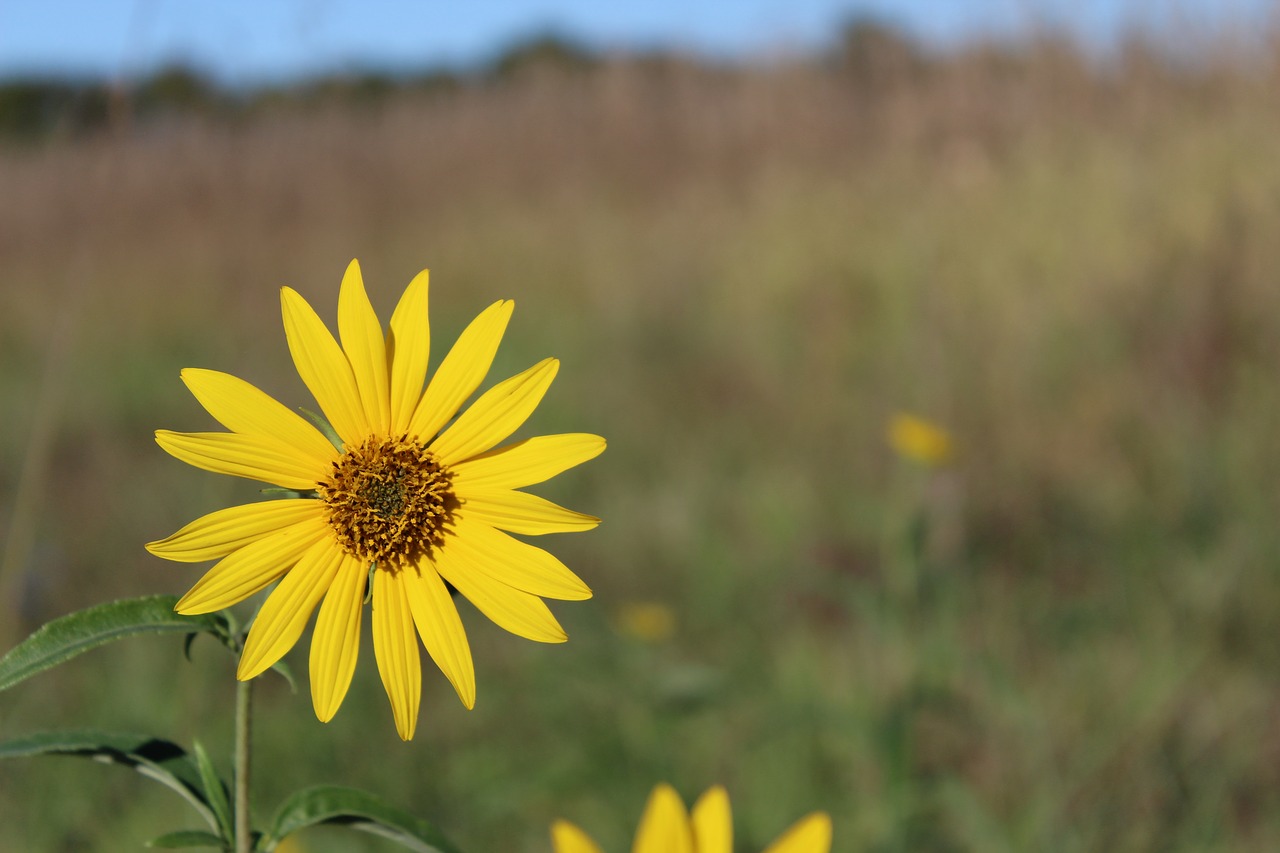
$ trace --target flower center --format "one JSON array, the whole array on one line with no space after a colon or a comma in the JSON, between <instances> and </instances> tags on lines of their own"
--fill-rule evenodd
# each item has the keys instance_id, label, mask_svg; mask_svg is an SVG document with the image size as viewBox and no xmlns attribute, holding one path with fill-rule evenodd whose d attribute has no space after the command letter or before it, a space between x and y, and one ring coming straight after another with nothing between
<instances>
[{"instance_id":1,"label":"flower center","mask_svg":"<svg viewBox=\"0 0 1280 853\"><path fill-rule=\"evenodd\" d=\"M330 525L343 549L349 554L393 571L414 563L442 545L445 527L459 503L451 489L452 475L426 447L406 437L399 438L372 436L356 448L348 448L333 465L332 475L317 485L320 498L327 505Z\"/></svg>"}]
</instances>

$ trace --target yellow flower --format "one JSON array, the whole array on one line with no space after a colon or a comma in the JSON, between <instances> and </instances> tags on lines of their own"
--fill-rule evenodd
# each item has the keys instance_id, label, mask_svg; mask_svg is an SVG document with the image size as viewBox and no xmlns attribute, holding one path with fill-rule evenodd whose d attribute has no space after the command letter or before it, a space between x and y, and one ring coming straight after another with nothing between
<instances>
[{"instance_id":1,"label":"yellow flower","mask_svg":"<svg viewBox=\"0 0 1280 853\"><path fill-rule=\"evenodd\" d=\"M616 621L619 632L638 640L649 643L658 643L668 640L674 635L676 627L675 615L671 608L661 602L647 601L625 603L618 612Z\"/></svg>"},{"instance_id":2,"label":"yellow flower","mask_svg":"<svg viewBox=\"0 0 1280 853\"><path fill-rule=\"evenodd\" d=\"M659 784L651 794L633 844L632 853L733 853L732 821L729 800L725 789L720 786L712 787L697 800L690 816L679 796L669 785ZM833 829L829 816L823 812L815 812L799 820L762 853L829 853ZM562 820L553 825L551 834L555 853L601 853L600 848L577 826Z\"/></svg>"},{"instance_id":3,"label":"yellow flower","mask_svg":"<svg viewBox=\"0 0 1280 853\"><path fill-rule=\"evenodd\" d=\"M936 467L948 462L952 452L952 444L950 435L945 429L929 421L909 414L899 413L892 418L888 426L887 437L890 446L902 457L929 467Z\"/></svg>"},{"instance_id":4,"label":"yellow flower","mask_svg":"<svg viewBox=\"0 0 1280 853\"><path fill-rule=\"evenodd\" d=\"M206 470L262 481L290 491L290 499L262 501L212 512L146 549L174 561L219 560L176 605L178 613L197 614L228 608L277 581L248 632L236 676L245 681L273 666L298 640L319 605L310 651L310 689L317 718L326 722L338 711L355 669L365 595L372 598L374 654L400 736L407 741L415 731L421 684L418 637L468 709L475 704L475 678L469 645L447 582L502 628L531 640L562 643L567 636L541 598L588 599L592 591L554 556L501 531L530 535L591 529L600 521L521 491L600 454L606 441L587 433L540 436L492 449L521 426L538 404L559 368L552 357L485 391L465 412L453 418L486 377L514 305L500 300L481 313L464 331L423 390L429 364L428 272L415 276L398 303L386 337L365 292L357 262L350 263L342 283L337 311L341 347L305 300L289 287L281 289L285 334L296 368L328 420L317 427L247 382L210 369L185 369L182 378L199 402L230 432L188 433L157 430L157 443L176 458Z\"/></svg>"}]
</instances>

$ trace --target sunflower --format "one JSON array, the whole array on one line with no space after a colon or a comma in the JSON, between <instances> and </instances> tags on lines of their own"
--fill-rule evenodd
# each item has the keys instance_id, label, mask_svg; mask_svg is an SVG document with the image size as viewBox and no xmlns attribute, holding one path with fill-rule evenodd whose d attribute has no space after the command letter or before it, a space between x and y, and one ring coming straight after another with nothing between
<instances>
[{"instance_id":1,"label":"sunflower","mask_svg":"<svg viewBox=\"0 0 1280 853\"><path fill-rule=\"evenodd\" d=\"M229 432L187 433L159 430L155 439L166 452L198 468L269 483L284 497L214 511L146 548L159 557L182 562L218 561L175 605L180 614L199 614L230 607L275 583L247 633L236 676L248 680L272 666L297 642L318 605L309 658L311 694L317 718L328 722L341 706L356 665L364 602L371 599L374 654L401 738L413 738L422 683L418 637L468 709L475 703L475 677L469 645L450 587L502 628L533 641L556 643L568 638L542 599L583 600L592 591L552 554L510 536L588 530L600 521L521 491L602 453L605 439L587 433L539 436L497 447L523 424L540 401L558 370L552 357L490 388L458 415L487 374L514 307L510 300L493 303L466 328L425 386L429 360L428 275L425 270L412 280L392 315L386 336L365 292L358 264L352 260L342 281L338 309L339 344L306 301L288 286L281 290L285 334L296 368L324 414L306 419L240 378L211 370L187 369L180 375L195 397Z\"/></svg>"},{"instance_id":2,"label":"sunflower","mask_svg":"<svg viewBox=\"0 0 1280 853\"><path fill-rule=\"evenodd\" d=\"M634 841L632 853L733 853L732 819L728 796L723 786L712 787L699 798L690 815L679 796L669 785L659 784L651 794ZM766 849L763 853L829 853L832 835L830 816L823 812L814 812L797 822ZM554 823L551 832L555 853L602 853L594 841L575 825L563 820Z\"/></svg>"}]
</instances>

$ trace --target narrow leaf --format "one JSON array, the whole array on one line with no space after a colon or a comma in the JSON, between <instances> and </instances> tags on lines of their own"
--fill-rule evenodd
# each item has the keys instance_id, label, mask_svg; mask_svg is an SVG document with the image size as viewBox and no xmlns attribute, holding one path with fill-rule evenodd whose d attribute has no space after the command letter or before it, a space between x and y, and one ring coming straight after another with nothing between
<instances>
[{"instance_id":1,"label":"narrow leaf","mask_svg":"<svg viewBox=\"0 0 1280 853\"><path fill-rule=\"evenodd\" d=\"M296 792L284 801L272 819L262 848L269 853L285 837L302 828L318 824L344 825L390 839L407 849L423 853L461 853L433 825L385 803L374 795L356 789L334 786L317 786Z\"/></svg>"},{"instance_id":2,"label":"narrow leaf","mask_svg":"<svg viewBox=\"0 0 1280 853\"><path fill-rule=\"evenodd\" d=\"M213 634L225 643L230 636L230 628L226 618L216 613L185 617L173 611L177 596L161 595L112 602L95 606L48 622L0 659L0 690L7 689L34 675L108 642L143 633L168 633L189 634L203 631Z\"/></svg>"},{"instance_id":3,"label":"narrow leaf","mask_svg":"<svg viewBox=\"0 0 1280 853\"><path fill-rule=\"evenodd\" d=\"M291 693L296 695L298 691L297 681L291 669L283 659L273 665L270 669L284 678L290 686Z\"/></svg>"},{"instance_id":4,"label":"narrow leaf","mask_svg":"<svg viewBox=\"0 0 1280 853\"><path fill-rule=\"evenodd\" d=\"M199 831L186 830L168 833L146 843L148 847L166 849L195 848L207 848L226 849L226 842L218 836L207 832Z\"/></svg>"},{"instance_id":5,"label":"narrow leaf","mask_svg":"<svg viewBox=\"0 0 1280 853\"><path fill-rule=\"evenodd\" d=\"M234 833L231 809L226 785L222 781L203 747L197 740L193 745L205 799L216 817L223 840L232 839Z\"/></svg>"},{"instance_id":6,"label":"narrow leaf","mask_svg":"<svg viewBox=\"0 0 1280 853\"><path fill-rule=\"evenodd\" d=\"M170 788L187 800L213 829L218 829L217 819L204 797L200 773L196 765L182 748L172 742L144 735L114 733L87 730L42 733L0 743L0 759L44 755L66 755L83 757L128 767Z\"/></svg>"},{"instance_id":7,"label":"narrow leaf","mask_svg":"<svg viewBox=\"0 0 1280 853\"><path fill-rule=\"evenodd\" d=\"M327 439L333 444L335 448L341 452L344 448L344 444L334 428L329 421L319 414L305 408L299 407L299 411L309 418Z\"/></svg>"}]
</instances>

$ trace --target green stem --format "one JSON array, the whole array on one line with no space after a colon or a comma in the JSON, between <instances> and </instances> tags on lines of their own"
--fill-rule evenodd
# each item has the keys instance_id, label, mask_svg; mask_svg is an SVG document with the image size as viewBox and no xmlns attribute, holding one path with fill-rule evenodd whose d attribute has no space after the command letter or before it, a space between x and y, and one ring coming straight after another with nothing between
<instances>
[{"instance_id":1,"label":"green stem","mask_svg":"<svg viewBox=\"0 0 1280 853\"><path fill-rule=\"evenodd\" d=\"M252 837L249 802L252 679L238 682L237 691L235 733L234 813L235 853L252 853Z\"/></svg>"}]
</instances>

